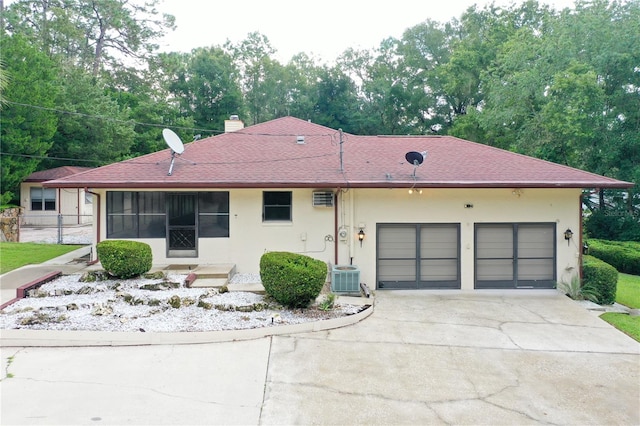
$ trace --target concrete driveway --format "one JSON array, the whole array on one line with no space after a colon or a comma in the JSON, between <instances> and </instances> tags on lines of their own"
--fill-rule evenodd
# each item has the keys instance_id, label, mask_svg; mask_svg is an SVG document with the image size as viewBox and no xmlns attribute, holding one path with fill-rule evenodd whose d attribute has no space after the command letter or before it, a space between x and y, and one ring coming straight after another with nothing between
<instances>
[{"instance_id":1,"label":"concrete driveway","mask_svg":"<svg viewBox=\"0 0 640 426\"><path fill-rule=\"evenodd\" d=\"M255 340L194 345L87 348L2 348L1 424L474 424L640 424L640 345L573 301L551 290L501 292L377 292L374 314L359 323L335 330L275 336Z\"/></svg>"}]
</instances>

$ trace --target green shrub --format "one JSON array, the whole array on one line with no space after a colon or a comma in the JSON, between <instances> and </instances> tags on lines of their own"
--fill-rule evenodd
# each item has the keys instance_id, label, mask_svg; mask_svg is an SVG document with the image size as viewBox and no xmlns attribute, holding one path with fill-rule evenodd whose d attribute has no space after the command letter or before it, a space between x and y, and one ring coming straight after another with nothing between
<instances>
[{"instance_id":1,"label":"green shrub","mask_svg":"<svg viewBox=\"0 0 640 426\"><path fill-rule=\"evenodd\" d=\"M588 241L589 250L589 254L600 259L616 268L620 272L635 275L640 275L640 243L628 241L623 242L593 239Z\"/></svg>"},{"instance_id":2,"label":"green shrub","mask_svg":"<svg viewBox=\"0 0 640 426\"><path fill-rule=\"evenodd\" d=\"M306 307L319 295L326 280L327 272L327 267L324 262L304 255L286 252L269 252L262 256L260 262L260 274L263 285L267 294L274 298L278 303L291 308Z\"/></svg>"},{"instance_id":3,"label":"green shrub","mask_svg":"<svg viewBox=\"0 0 640 426\"><path fill-rule=\"evenodd\" d=\"M108 273L114 276L125 279L141 275L149 271L152 266L152 253L149 245L141 242L120 240L106 240L97 244L96 248L98 256L103 267Z\"/></svg>"},{"instance_id":4,"label":"green shrub","mask_svg":"<svg viewBox=\"0 0 640 426\"><path fill-rule=\"evenodd\" d=\"M589 255L585 255L583 259L583 285L593 289L598 293L598 303L605 305L613 304L615 301L618 277L618 272L614 267L599 259Z\"/></svg>"},{"instance_id":5,"label":"green shrub","mask_svg":"<svg viewBox=\"0 0 640 426\"><path fill-rule=\"evenodd\" d=\"M631 213L623 209L608 208L604 210L598 209L590 213L584 220L585 230L589 237L596 239L624 241L636 241L640 240L640 217L637 212Z\"/></svg>"},{"instance_id":6,"label":"green shrub","mask_svg":"<svg viewBox=\"0 0 640 426\"><path fill-rule=\"evenodd\" d=\"M600 297L599 292L591 285L583 285L579 277L574 275L569 283L565 282L559 282L556 287L561 291L565 293L569 298L576 300L588 300L597 303Z\"/></svg>"}]
</instances>

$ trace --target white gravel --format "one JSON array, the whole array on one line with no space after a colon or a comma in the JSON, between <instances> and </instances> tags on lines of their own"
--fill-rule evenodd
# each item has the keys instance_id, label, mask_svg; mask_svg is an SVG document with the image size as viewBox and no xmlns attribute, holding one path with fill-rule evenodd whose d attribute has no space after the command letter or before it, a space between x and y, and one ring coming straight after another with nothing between
<instances>
[{"instance_id":1,"label":"white gravel","mask_svg":"<svg viewBox=\"0 0 640 426\"><path fill-rule=\"evenodd\" d=\"M0 311L0 329L25 329L170 332L208 331L256 328L315 321L354 314L360 310L361 306L349 305L337 305L330 311L319 310L316 305L304 310L291 310L282 308L265 296L248 292L229 292L220 294L216 288L185 288L184 283L186 275L169 275L164 279L148 279L108 280L92 282L79 282L81 275L75 274L61 277L43 285L30 297L20 300ZM231 282L260 282L258 274L237 274ZM140 287L160 283L176 283L177 288L150 290ZM176 296L180 298L181 305L178 309L171 306L168 301Z\"/></svg>"}]
</instances>

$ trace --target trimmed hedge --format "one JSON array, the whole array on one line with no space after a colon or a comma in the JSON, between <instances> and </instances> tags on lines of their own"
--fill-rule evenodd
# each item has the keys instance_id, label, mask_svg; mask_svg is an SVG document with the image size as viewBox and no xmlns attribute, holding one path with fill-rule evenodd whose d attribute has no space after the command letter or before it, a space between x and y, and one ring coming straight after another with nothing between
<instances>
[{"instance_id":1,"label":"trimmed hedge","mask_svg":"<svg viewBox=\"0 0 640 426\"><path fill-rule=\"evenodd\" d=\"M583 258L582 272L583 270L583 286L592 288L597 292L598 298L598 303L602 305L609 305L615 302L617 288L618 272L613 266L595 257L586 254Z\"/></svg>"},{"instance_id":2,"label":"trimmed hedge","mask_svg":"<svg viewBox=\"0 0 640 426\"><path fill-rule=\"evenodd\" d=\"M269 252L262 255L260 262L260 274L263 285L267 294L283 305L290 308L298 308L307 307L320 294L327 277L327 267L325 263L319 260L303 255L287 252Z\"/></svg>"},{"instance_id":3,"label":"trimmed hedge","mask_svg":"<svg viewBox=\"0 0 640 426\"><path fill-rule=\"evenodd\" d=\"M103 267L108 273L116 277L125 279L135 277L147 272L152 268L152 252L150 246L145 243L135 241L117 240L106 240L97 244L96 248L98 256Z\"/></svg>"},{"instance_id":4,"label":"trimmed hedge","mask_svg":"<svg viewBox=\"0 0 640 426\"><path fill-rule=\"evenodd\" d=\"M595 239L588 240L589 254L600 259L616 268L620 272L635 275L640 275L640 242L625 242L611 241Z\"/></svg>"}]
</instances>

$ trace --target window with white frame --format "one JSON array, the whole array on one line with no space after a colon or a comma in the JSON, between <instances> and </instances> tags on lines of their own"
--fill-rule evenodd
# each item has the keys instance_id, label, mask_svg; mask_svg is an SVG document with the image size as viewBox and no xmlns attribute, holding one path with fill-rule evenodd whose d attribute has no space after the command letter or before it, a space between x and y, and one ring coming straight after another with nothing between
<instances>
[{"instance_id":1,"label":"window with white frame","mask_svg":"<svg viewBox=\"0 0 640 426\"><path fill-rule=\"evenodd\" d=\"M291 191L263 191L263 221L267 222L270 221L292 221L292 195Z\"/></svg>"},{"instance_id":2,"label":"window with white frame","mask_svg":"<svg viewBox=\"0 0 640 426\"><path fill-rule=\"evenodd\" d=\"M54 188L30 187L31 211L56 211L56 189Z\"/></svg>"}]
</instances>

